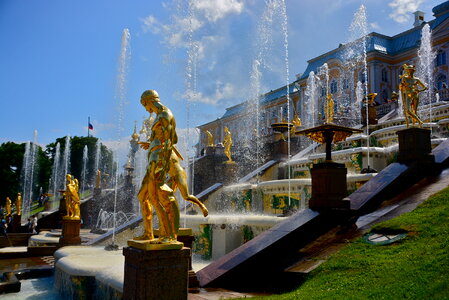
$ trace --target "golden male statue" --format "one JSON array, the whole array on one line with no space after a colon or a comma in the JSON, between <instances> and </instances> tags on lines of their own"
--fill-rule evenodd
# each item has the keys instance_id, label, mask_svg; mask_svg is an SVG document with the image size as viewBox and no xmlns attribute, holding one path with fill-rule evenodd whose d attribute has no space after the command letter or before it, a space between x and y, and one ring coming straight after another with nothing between
<instances>
[{"instance_id":1,"label":"golden male statue","mask_svg":"<svg viewBox=\"0 0 449 300\"><path fill-rule=\"evenodd\" d=\"M224 130L224 138L223 143L225 150L224 148L224 152L228 159L228 162L232 162L231 153L231 147L233 142L231 133L227 127L225 125Z\"/></svg>"},{"instance_id":2,"label":"golden male statue","mask_svg":"<svg viewBox=\"0 0 449 300\"><path fill-rule=\"evenodd\" d=\"M417 109L419 104L419 93L428 89L428 87L418 78L414 76L415 69L416 68L412 65L403 64L404 74L400 76L401 82L399 85L399 90L401 91L403 104L404 114L405 119L407 128L408 126L409 128L410 120L414 126L416 121L419 127L422 127L423 122L419 117L417 113Z\"/></svg>"},{"instance_id":3,"label":"golden male statue","mask_svg":"<svg viewBox=\"0 0 449 300\"><path fill-rule=\"evenodd\" d=\"M141 205L144 227L144 235L134 238L134 240L148 240L154 244L159 244L176 243L177 235L179 228L179 208L173 190L166 184L166 180L170 167L170 159L174 146L177 142L176 123L172 112L160 102L158 93L154 90L146 90L141 97L141 103L150 114L155 112L156 116L151 128L151 134L148 142L141 142L140 144L143 149L148 150L148 166L138 196ZM159 220L160 228L160 235L158 239L154 239L152 224L153 207L155 209Z\"/></svg>"},{"instance_id":4,"label":"golden male statue","mask_svg":"<svg viewBox=\"0 0 449 300\"><path fill-rule=\"evenodd\" d=\"M11 216L11 210L12 202L10 198L8 197L6 197L5 211L5 215L7 216Z\"/></svg>"},{"instance_id":5,"label":"golden male statue","mask_svg":"<svg viewBox=\"0 0 449 300\"><path fill-rule=\"evenodd\" d=\"M22 211L22 197L20 191L17 195L17 197L15 203L16 211L16 215L20 216Z\"/></svg>"},{"instance_id":6,"label":"golden male statue","mask_svg":"<svg viewBox=\"0 0 449 300\"><path fill-rule=\"evenodd\" d=\"M67 214L64 218L75 220L79 220L80 218L80 198L78 192L79 188L79 184L77 179L73 177L69 174L67 174L66 177L67 181L66 185L66 189L64 193L66 200L66 204Z\"/></svg>"},{"instance_id":7,"label":"golden male statue","mask_svg":"<svg viewBox=\"0 0 449 300\"><path fill-rule=\"evenodd\" d=\"M213 141L213 137L212 133L208 130L206 130L206 133L205 131L207 138L207 146L209 147L213 147L214 145Z\"/></svg>"}]
</instances>

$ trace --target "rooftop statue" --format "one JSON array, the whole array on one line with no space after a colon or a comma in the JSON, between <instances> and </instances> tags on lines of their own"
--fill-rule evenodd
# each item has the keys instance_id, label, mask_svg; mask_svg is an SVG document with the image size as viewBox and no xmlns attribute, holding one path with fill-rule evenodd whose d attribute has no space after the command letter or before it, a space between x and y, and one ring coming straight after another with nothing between
<instances>
[{"instance_id":1,"label":"rooftop statue","mask_svg":"<svg viewBox=\"0 0 449 300\"><path fill-rule=\"evenodd\" d=\"M151 128L151 134L147 142L139 142L142 148L148 151L148 162L147 171L143 179L141 187L138 196L141 206L144 225L144 235L134 238L135 241L148 241L153 247L148 249L158 249L157 244L178 246L182 247L182 243L177 242L180 215L179 208L174 192L178 188L185 199L198 205L202 210L204 215L208 214L207 210L203 204L195 197L188 193L186 175L178 161L183 158L175 146L178 140L176 132L176 124L175 119L171 111L161 103L158 93L154 90L146 90L141 97L141 103L150 114L154 112L156 116ZM153 209L155 209L159 220L160 232L159 238L155 239L153 234L152 221ZM131 241L128 243L136 246L135 242Z\"/></svg>"},{"instance_id":2,"label":"rooftop statue","mask_svg":"<svg viewBox=\"0 0 449 300\"><path fill-rule=\"evenodd\" d=\"M415 69L416 68L412 65L403 64L404 74L400 76L401 80L399 87L402 97L404 113L405 121L408 128L411 122L413 126L417 123L419 127L422 127L423 121L419 117L417 113L417 109L419 104L419 93L428 89L428 87L418 78L414 76Z\"/></svg>"},{"instance_id":3,"label":"rooftop statue","mask_svg":"<svg viewBox=\"0 0 449 300\"><path fill-rule=\"evenodd\" d=\"M9 216L11 215L11 210L12 202L10 198L8 197L6 197L5 212L6 214L4 215Z\"/></svg>"},{"instance_id":4,"label":"rooftop statue","mask_svg":"<svg viewBox=\"0 0 449 300\"><path fill-rule=\"evenodd\" d=\"M78 193L79 189L79 185L78 180L68 173L66 176L67 183L66 184L66 189L64 193L66 204L67 214L64 218L74 220L79 220L80 218L80 197Z\"/></svg>"},{"instance_id":5,"label":"rooftop statue","mask_svg":"<svg viewBox=\"0 0 449 300\"><path fill-rule=\"evenodd\" d=\"M15 200L16 211L16 215L20 216L22 211L22 197L20 191L17 195L16 202Z\"/></svg>"},{"instance_id":6,"label":"rooftop statue","mask_svg":"<svg viewBox=\"0 0 449 300\"><path fill-rule=\"evenodd\" d=\"M232 138L231 132L229 131L228 127L225 126L224 129L224 138L223 142L224 148L224 152L228 159L228 162L232 162L231 154Z\"/></svg>"},{"instance_id":7,"label":"rooftop statue","mask_svg":"<svg viewBox=\"0 0 449 300\"><path fill-rule=\"evenodd\" d=\"M207 138L207 146L209 147L213 147L214 145L213 141L213 137L212 133L208 130L206 130L206 133L205 131Z\"/></svg>"}]
</instances>

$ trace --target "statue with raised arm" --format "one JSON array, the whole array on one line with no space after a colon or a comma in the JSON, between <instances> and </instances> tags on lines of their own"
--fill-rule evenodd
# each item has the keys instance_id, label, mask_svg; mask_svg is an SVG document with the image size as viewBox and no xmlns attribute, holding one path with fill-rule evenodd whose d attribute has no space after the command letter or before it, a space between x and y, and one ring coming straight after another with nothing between
<instances>
[{"instance_id":1,"label":"statue with raised arm","mask_svg":"<svg viewBox=\"0 0 449 300\"><path fill-rule=\"evenodd\" d=\"M140 202L144 226L144 234L133 239L139 241L147 241L151 244L171 244L182 247L182 243L177 242L177 236L179 228L179 207L172 188L166 183L169 173L172 154L174 150L174 146L177 142L176 125L175 119L171 111L161 103L158 93L154 90L147 90L142 94L140 102L149 113L155 113L156 116L151 127L151 134L147 142L139 142L142 148L148 151L148 164L146 173L142 181L141 188L137 196ZM152 226L153 208L155 209L159 220L160 232L159 238L155 240ZM131 240L127 243L134 245Z\"/></svg>"},{"instance_id":2,"label":"statue with raised arm","mask_svg":"<svg viewBox=\"0 0 449 300\"><path fill-rule=\"evenodd\" d=\"M207 146L209 147L213 147L214 145L213 141L213 137L212 133L208 130L206 130L206 133L205 131L207 138Z\"/></svg>"},{"instance_id":3,"label":"statue with raised arm","mask_svg":"<svg viewBox=\"0 0 449 300\"><path fill-rule=\"evenodd\" d=\"M224 148L224 152L228 159L227 163L228 162L232 162L231 154L232 138L231 132L229 131L228 127L225 126L224 129L224 138L223 142Z\"/></svg>"},{"instance_id":4,"label":"statue with raised arm","mask_svg":"<svg viewBox=\"0 0 449 300\"><path fill-rule=\"evenodd\" d=\"M404 74L400 76L401 80L399 87L402 97L404 113L405 121L408 128L411 122L413 126L417 123L419 127L422 127L423 122L418 115L417 110L419 103L419 93L428 89L428 87L418 78L414 76L415 69L416 68L412 65L403 64Z\"/></svg>"},{"instance_id":5,"label":"statue with raised arm","mask_svg":"<svg viewBox=\"0 0 449 300\"><path fill-rule=\"evenodd\" d=\"M17 197L15 203L16 211L16 215L20 216L22 211L22 197L20 191L17 195Z\"/></svg>"},{"instance_id":6,"label":"statue with raised arm","mask_svg":"<svg viewBox=\"0 0 449 300\"><path fill-rule=\"evenodd\" d=\"M67 214L65 218L73 220L79 220L80 218L80 199L78 191L79 191L79 185L78 180L68 173L66 176L67 183L66 184L66 189L64 193L66 201Z\"/></svg>"},{"instance_id":7,"label":"statue with raised arm","mask_svg":"<svg viewBox=\"0 0 449 300\"><path fill-rule=\"evenodd\" d=\"M10 198L8 197L6 197L5 212L5 216L11 216L11 213L12 209L11 211L12 202Z\"/></svg>"}]
</instances>

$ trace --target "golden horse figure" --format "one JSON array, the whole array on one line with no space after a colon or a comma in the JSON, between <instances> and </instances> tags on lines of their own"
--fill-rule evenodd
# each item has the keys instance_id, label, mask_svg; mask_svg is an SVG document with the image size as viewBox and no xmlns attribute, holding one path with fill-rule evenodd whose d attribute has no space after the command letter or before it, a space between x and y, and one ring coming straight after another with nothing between
<instances>
[{"instance_id":1,"label":"golden horse figure","mask_svg":"<svg viewBox=\"0 0 449 300\"><path fill-rule=\"evenodd\" d=\"M403 64L404 74L400 76L401 80L399 87L402 97L404 113L405 121L408 128L411 122L413 126L417 123L419 127L422 127L423 122L418 115L417 110L419 103L419 93L428 89L428 87L418 78L414 76L415 69L416 68L412 65Z\"/></svg>"}]
</instances>

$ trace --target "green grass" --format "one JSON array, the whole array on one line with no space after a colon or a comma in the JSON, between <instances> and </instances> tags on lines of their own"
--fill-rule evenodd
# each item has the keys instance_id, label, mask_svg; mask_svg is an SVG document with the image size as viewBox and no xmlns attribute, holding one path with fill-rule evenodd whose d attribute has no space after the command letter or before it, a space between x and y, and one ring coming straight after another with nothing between
<instances>
[{"instance_id":1,"label":"green grass","mask_svg":"<svg viewBox=\"0 0 449 300\"><path fill-rule=\"evenodd\" d=\"M408 231L407 237L393 244L381 246L366 244L361 238L351 243L339 252L330 257L328 261L309 274L305 282L295 290L286 294L254 298L258 299L401 299L405 298L414 299L449 299L449 188L432 196L413 211L375 226L371 231Z\"/></svg>"}]
</instances>

